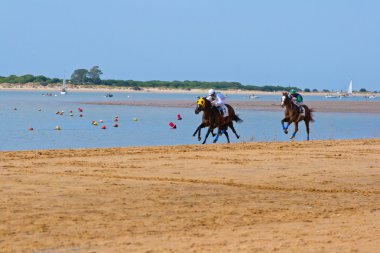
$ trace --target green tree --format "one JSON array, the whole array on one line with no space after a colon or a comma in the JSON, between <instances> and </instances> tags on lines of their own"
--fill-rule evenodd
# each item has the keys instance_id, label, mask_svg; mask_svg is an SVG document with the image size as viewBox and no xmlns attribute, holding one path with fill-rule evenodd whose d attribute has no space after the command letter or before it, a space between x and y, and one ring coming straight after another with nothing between
<instances>
[{"instance_id":1,"label":"green tree","mask_svg":"<svg viewBox=\"0 0 380 253\"><path fill-rule=\"evenodd\" d=\"M94 84L100 84L101 82L100 75L104 74L102 72L99 68L99 66L93 66L89 71L88 75L89 79L90 82Z\"/></svg>"},{"instance_id":2,"label":"green tree","mask_svg":"<svg viewBox=\"0 0 380 253\"><path fill-rule=\"evenodd\" d=\"M88 77L89 71L86 69L76 69L71 76L71 79L72 83L79 84L83 84L87 83L88 79Z\"/></svg>"},{"instance_id":3,"label":"green tree","mask_svg":"<svg viewBox=\"0 0 380 253\"><path fill-rule=\"evenodd\" d=\"M318 92L318 89L314 89L311 91L315 92Z\"/></svg>"},{"instance_id":4,"label":"green tree","mask_svg":"<svg viewBox=\"0 0 380 253\"><path fill-rule=\"evenodd\" d=\"M304 92L310 92L312 91L308 88L306 88L305 87Z\"/></svg>"},{"instance_id":5,"label":"green tree","mask_svg":"<svg viewBox=\"0 0 380 253\"><path fill-rule=\"evenodd\" d=\"M368 91L364 88L362 88L358 91L361 92L366 92Z\"/></svg>"}]
</instances>

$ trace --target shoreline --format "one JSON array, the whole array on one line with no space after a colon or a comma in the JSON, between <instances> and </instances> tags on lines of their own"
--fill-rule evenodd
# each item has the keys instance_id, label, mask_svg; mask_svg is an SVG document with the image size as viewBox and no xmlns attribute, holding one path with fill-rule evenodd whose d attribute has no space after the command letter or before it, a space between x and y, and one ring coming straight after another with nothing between
<instances>
[{"instance_id":1,"label":"shoreline","mask_svg":"<svg viewBox=\"0 0 380 253\"><path fill-rule=\"evenodd\" d=\"M193 89L189 90L181 89L150 88L140 88L143 90L133 90L132 88L124 87L103 86L99 86L73 85L67 85L67 92L113 92L120 93L145 93L149 92L156 93L176 93L180 94L184 93L195 94L207 94L208 89ZM54 92L60 92L61 88L61 85L52 86L50 87L38 85L22 84L13 84L19 87L9 87L9 84L0 84L0 91L31 91ZM269 92L263 91L251 90L253 91L241 90L219 90L225 94L240 94L253 95L251 94L260 95L281 95L282 91ZM336 94L336 92L305 92L301 91L302 96L325 96L329 94ZM351 95L361 97L368 95L373 95L378 93L368 92L361 93L355 93Z\"/></svg>"},{"instance_id":2,"label":"shoreline","mask_svg":"<svg viewBox=\"0 0 380 253\"><path fill-rule=\"evenodd\" d=\"M376 114L380 113L380 101L361 102L357 101L309 101L305 104L315 111L314 113L322 112L343 113L367 113ZM110 106L114 105L135 106L163 107L195 108L195 104L196 100L193 101L189 100L176 100L168 101L153 100L149 101L104 101L82 102L77 103L87 104L106 105ZM283 111L283 109L280 105L280 103L276 103L272 101L229 101L228 103L236 110L242 109L243 110L266 111Z\"/></svg>"}]
</instances>

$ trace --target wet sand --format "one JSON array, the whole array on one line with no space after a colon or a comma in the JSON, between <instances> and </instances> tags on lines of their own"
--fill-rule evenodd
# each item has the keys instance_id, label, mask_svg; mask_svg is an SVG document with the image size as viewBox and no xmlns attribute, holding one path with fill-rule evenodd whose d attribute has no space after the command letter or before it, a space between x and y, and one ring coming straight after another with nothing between
<instances>
[{"instance_id":1,"label":"wet sand","mask_svg":"<svg viewBox=\"0 0 380 253\"><path fill-rule=\"evenodd\" d=\"M367 101L363 102L347 101L310 101L305 103L316 112L327 112L360 113L380 113L380 101ZM86 102L86 104L114 105L139 106L169 107L181 107L186 108L195 107L196 98L194 101L186 100L182 100L162 101L158 100L148 101L100 101ZM270 101L256 101L228 101L228 103L236 109L244 109L262 111L279 111L283 110L280 105L280 101L277 103Z\"/></svg>"},{"instance_id":2,"label":"wet sand","mask_svg":"<svg viewBox=\"0 0 380 253\"><path fill-rule=\"evenodd\" d=\"M363 140L258 143L122 148L100 149L0 152L0 252L275 252L378 252L380 229L380 139L361 139Z\"/></svg>"}]
</instances>

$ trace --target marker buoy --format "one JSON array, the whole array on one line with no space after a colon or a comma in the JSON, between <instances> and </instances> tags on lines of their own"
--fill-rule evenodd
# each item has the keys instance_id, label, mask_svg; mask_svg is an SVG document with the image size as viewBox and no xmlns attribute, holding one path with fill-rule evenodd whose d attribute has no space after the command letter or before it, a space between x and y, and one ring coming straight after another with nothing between
<instances>
[{"instance_id":1,"label":"marker buoy","mask_svg":"<svg viewBox=\"0 0 380 253\"><path fill-rule=\"evenodd\" d=\"M79 113L80 112L83 112L83 109L82 108L78 108Z\"/></svg>"},{"instance_id":2,"label":"marker buoy","mask_svg":"<svg viewBox=\"0 0 380 253\"><path fill-rule=\"evenodd\" d=\"M114 122L118 122L118 118L114 118Z\"/></svg>"},{"instance_id":3,"label":"marker buoy","mask_svg":"<svg viewBox=\"0 0 380 253\"><path fill-rule=\"evenodd\" d=\"M115 114L114 118L118 118L117 114L116 116Z\"/></svg>"},{"instance_id":4,"label":"marker buoy","mask_svg":"<svg viewBox=\"0 0 380 253\"><path fill-rule=\"evenodd\" d=\"M56 113L57 115L61 113L59 112L58 110Z\"/></svg>"},{"instance_id":5,"label":"marker buoy","mask_svg":"<svg viewBox=\"0 0 380 253\"><path fill-rule=\"evenodd\" d=\"M95 121L92 121L92 124L96 126L99 124Z\"/></svg>"},{"instance_id":6,"label":"marker buoy","mask_svg":"<svg viewBox=\"0 0 380 253\"><path fill-rule=\"evenodd\" d=\"M99 123L103 123L104 121L103 120L99 120Z\"/></svg>"},{"instance_id":7,"label":"marker buoy","mask_svg":"<svg viewBox=\"0 0 380 253\"><path fill-rule=\"evenodd\" d=\"M31 131L35 130L31 127L27 130Z\"/></svg>"},{"instance_id":8,"label":"marker buoy","mask_svg":"<svg viewBox=\"0 0 380 253\"><path fill-rule=\"evenodd\" d=\"M60 126L56 126L55 129L56 130L61 130Z\"/></svg>"},{"instance_id":9,"label":"marker buoy","mask_svg":"<svg viewBox=\"0 0 380 253\"><path fill-rule=\"evenodd\" d=\"M132 119L136 122L138 121L138 118L136 118Z\"/></svg>"},{"instance_id":10,"label":"marker buoy","mask_svg":"<svg viewBox=\"0 0 380 253\"><path fill-rule=\"evenodd\" d=\"M72 109L71 111L70 109L70 113L73 113Z\"/></svg>"},{"instance_id":11,"label":"marker buoy","mask_svg":"<svg viewBox=\"0 0 380 253\"><path fill-rule=\"evenodd\" d=\"M170 122L169 125L172 129L176 129L176 125L172 122Z\"/></svg>"},{"instance_id":12,"label":"marker buoy","mask_svg":"<svg viewBox=\"0 0 380 253\"><path fill-rule=\"evenodd\" d=\"M182 118L180 114L177 115L177 120L182 120Z\"/></svg>"},{"instance_id":13,"label":"marker buoy","mask_svg":"<svg viewBox=\"0 0 380 253\"><path fill-rule=\"evenodd\" d=\"M79 117L83 117L82 113L81 115L80 113Z\"/></svg>"},{"instance_id":14,"label":"marker buoy","mask_svg":"<svg viewBox=\"0 0 380 253\"><path fill-rule=\"evenodd\" d=\"M113 128L114 127L118 127L118 124L114 124Z\"/></svg>"},{"instance_id":15,"label":"marker buoy","mask_svg":"<svg viewBox=\"0 0 380 253\"><path fill-rule=\"evenodd\" d=\"M100 128L102 129L106 129L106 126L104 125Z\"/></svg>"},{"instance_id":16,"label":"marker buoy","mask_svg":"<svg viewBox=\"0 0 380 253\"><path fill-rule=\"evenodd\" d=\"M74 114L70 113L70 116L74 116Z\"/></svg>"}]
</instances>

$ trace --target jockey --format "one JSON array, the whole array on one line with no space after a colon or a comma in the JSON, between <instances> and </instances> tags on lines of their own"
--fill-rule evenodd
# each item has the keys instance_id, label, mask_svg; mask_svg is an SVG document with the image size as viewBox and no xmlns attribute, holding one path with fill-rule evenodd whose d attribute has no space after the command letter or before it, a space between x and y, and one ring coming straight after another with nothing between
<instances>
[{"instance_id":1,"label":"jockey","mask_svg":"<svg viewBox=\"0 0 380 253\"><path fill-rule=\"evenodd\" d=\"M222 116L224 115L223 108L224 103L225 105L225 96L221 93L220 92L216 93L217 92L213 89L210 89L208 93L208 97L205 98L210 101L212 105L216 107Z\"/></svg>"},{"instance_id":2,"label":"jockey","mask_svg":"<svg viewBox=\"0 0 380 253\"><path fill-rule=\"evenodd\" d=\"M290 92L290 98L291 98L293 103L297 106L301 114L303 111L303 97L298 93L297 93L295 89L291 89Z\"/></svg>"}]
</instances>

